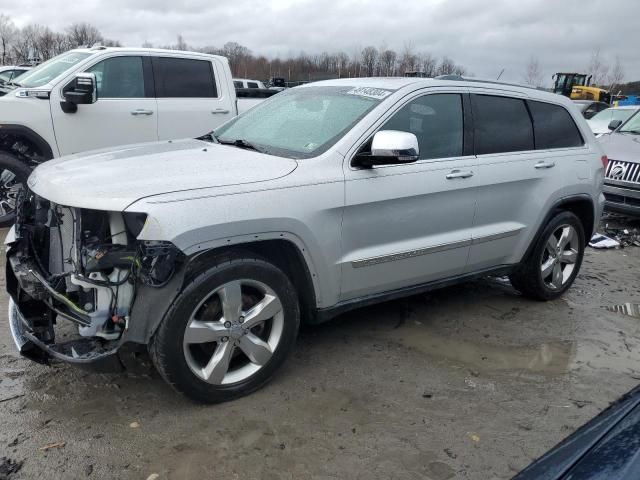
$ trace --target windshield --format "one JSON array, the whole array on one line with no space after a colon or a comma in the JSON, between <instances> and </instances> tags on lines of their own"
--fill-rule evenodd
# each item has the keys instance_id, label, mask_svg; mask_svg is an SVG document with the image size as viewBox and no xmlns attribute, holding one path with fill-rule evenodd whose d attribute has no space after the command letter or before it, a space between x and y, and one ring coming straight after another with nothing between
<instances>
[{"instance_id":1,"label":"windshield","mask_svg":"<svg viewBox=\"0 0 640 480\"><path fill-rule=\"evenodd\" d=\"M49 82L94 53L82 52L67 52L51 59L19 77L19 81L15 82L21 87L32 88L43 86Z\"/></svg>"},{"instance_id":2,"label":"windshield","mask_svg":"<svg viewBox=\"0 0 640 480\"><path fill-rule=\"evenodd\" d=\"M389 90L366 88L342 87L304 87L287 90L274 96L216 130L215 135L221 143L233 143L239 140L263 152L293 158L307 158L319 155L336 143L346 132L386 97L393 92Z\"/></svg>"},{"instance_id":3,"label":"windshield","mask_svg":"<svg viewBox=\"0 0 640 480\"><path fill-rule=\"evenodd\" d=\"M622 109L610 108L600 112L591 118L589 121L590 124L598 124L606 126L613 120L621 120L622 122L626 121L629 117L637 111L633 109Z\"/></svg>"},{"instance_id":4,"label":"windshield","mask_svg":"<svg viewBox=\"0 0 640 480\"><path fill-rule=\"evenodd\" d=\"M640 115L636 114L630 118L628 122L621 126L618 131L621 133L627 133L640 134Z\"/></svg>"}]
</instances>

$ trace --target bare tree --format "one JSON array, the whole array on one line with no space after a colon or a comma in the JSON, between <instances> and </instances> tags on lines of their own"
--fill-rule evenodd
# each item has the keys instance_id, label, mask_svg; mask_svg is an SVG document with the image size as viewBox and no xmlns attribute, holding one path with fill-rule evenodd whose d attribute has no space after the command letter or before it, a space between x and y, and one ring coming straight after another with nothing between
<instances>
[{"instance_id":1,"label":"bare tree","mask_svg":"<svg viewBox=\"0 0 640 480\"><path fill-rule=\"evenodd\" d=\"M414 51L413 46L410 42L405 42L402 53L400 59L400 70L399 74L404 75L408 71L412 71L416 70L417 66L417 56Z\"/></svg>"},{"instance_id":2,"label":"bare tree","mask_svg":"<svg viewBox=\"0 0 640 480\"><path fill-rule=\"evenodd\" d=\"M17 30L11 18L4 14L0 13L0 40L1 58L0 60L2 65L8 64L8 58L10 54L9 49L11 43L14 39L16 35Z\"/></svg>"},{"instance_id":3,"label":"bare tree","mask_svg":"<svg viewBox=\"0 0 640 480\"><path fill-rule=\"evenodd\" d=\"M455 74L457 66L453 60L447 56L443 56L440 64L437 69L438 75L448 75Z\"/></svg>"},{"instance_id":4,"label":"bare tree","mask_svg":"<svg viewBox=\"0 0 640 480\"><path fill-rule=\"evenodd\" d=\"M94 26L86 22L79 23L75 23L69 26L66 30L72 47L85 46L90 46L102 42L103 38L99 30Z\"/></svg>"},{"instance_id":5,"label":"bare tree","mask_svg":"<svg viewBox=\"0 0 640 480\"><path fill-rule=\"evenodd\" d=\"M380 53L380 75L390 76L394 75L395 71L395 67L397 56L396 52L390 49L386 49Z\"/></svg>"},{"instance_id":6,"label":"bare tree","mask_svg":"<svg viewBox=\"0 0 640 480\"><path fill-rule=\"evenodd\" d=\"M607 63L602 59L601 54L600 48L598 47L592 51L590 62L588 68L588 73L592 76L592 80L593 84L598 85L602 85L606 83L609 67Z\"/></svg>"},{"instance_id":7,"label":"bare tree","mask_svg":"<svg viewBox=\"0 0 640 480\"><path fill-rule=\"evenodd\" d=\"M625 74L624 69L620 60L619 56L616 56L614 65L608 78L608 83L612 94L614 89L622 84Z\"/></svg>"},{"instance_id":8,"label":"bare tree","mask_svg":"<svg viewBox=\"0 0 640 480\"><path fill-rule=\"evenodd\" d=\"M433 77L437 75L437 59L429 53L423 53L419 55L419 61L420 71L423 72L426 77Z\"/></svg>"},{"instance_id":9,"label":"bare tree","mask_svg":"<svg viewBox=\"0 0 640 480\"><path fill-rule=\"evenodd\" d=\"M345 72L348 68L349 63L349 59L348 55L344 52L340 52L336 54L336 64L338 77L340 78L345 75Z\"/></svg>"},{"instance_id":10,"label":"bare tree","mask_svg":"<svg viewBox=\"0 0 640 480\"><path fill-rule=\"evenodd\" d=\"M525 83L532 85L536 87L540 87L542 83L543 77L542 71L537 56L531 55L527 64L525 73L524 78Z\"/></svg>"},{"instance_id":11,"label":"bare tree","mask_svg":"<svg viewBox=\"0 0 640 480\"><path fill-rule=\"evenodd\" d=\"M378 50L372 46L368 46L363 49L361 54L362 60L362 64L368 77L374 76L377 63L378 55Z\"/></svg>"}]
</instances>

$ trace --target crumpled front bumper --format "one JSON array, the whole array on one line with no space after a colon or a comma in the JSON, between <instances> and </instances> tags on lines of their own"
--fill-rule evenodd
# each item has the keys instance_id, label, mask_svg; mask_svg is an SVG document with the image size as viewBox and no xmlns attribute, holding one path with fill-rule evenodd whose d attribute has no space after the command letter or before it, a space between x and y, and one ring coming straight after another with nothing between
<instances>
[{"instance_id":1,"label":"crumpled front bumper","mask_svg":"<svg viewBox=\"0 0 640 480\"><path fill-rule=\"evenodd\" d=\"M54 327L57 322L71 321L81 326L85 320L81 311L73 311L73 304L65 305L65 298L46 282L44 273L40 271L37 265L29 259L19 255L16 246L21 240L16 240L13 227L6 238L7 250L5 279L9 298L8 317L12 338L20 354L36 362L46 364L52 359L79 364L88 364L106 361L117 353L122 343L121 341L106 342L96 338L81 338L55 343Z\"/></svg>"},{"instance_id":2,"label":"crumpled front bumper","mask_svg":"<svg viewBox=\"0 0 640 480\"><path fill-rule=\"evenodd\" d=\"M84 364L100 363L113 361L114 365L118 365L120 361L116 358L109 358L118 354L120 343L110 349L104 349L97 340L87 339L61 343L47 343L39 339L33 332L30 326L18 308L12 298L9 302L8 314L10 329L13 340L20 354L38 363L47 364L51 358L69 363Z\"/></svg>"}]
</instances>

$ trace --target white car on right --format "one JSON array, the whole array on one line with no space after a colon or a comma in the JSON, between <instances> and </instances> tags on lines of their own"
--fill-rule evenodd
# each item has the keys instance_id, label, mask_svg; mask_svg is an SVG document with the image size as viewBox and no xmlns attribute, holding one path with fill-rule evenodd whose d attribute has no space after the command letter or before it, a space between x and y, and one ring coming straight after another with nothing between
<instances>
[{"instance_id":1,"label":"white car on right","mask_svg":"<svg viewBox=\"0 0 640 480\"><path fill-rule=\"evenodd\" d=\"M600 112L587 121L588 124L592 131L597 137L606 134L610 133L612 129L608 128L612 121L619 121L618 126L625 122L640 109L640 105L620 106L607 109Z\"/></svg>"}]
</instances>

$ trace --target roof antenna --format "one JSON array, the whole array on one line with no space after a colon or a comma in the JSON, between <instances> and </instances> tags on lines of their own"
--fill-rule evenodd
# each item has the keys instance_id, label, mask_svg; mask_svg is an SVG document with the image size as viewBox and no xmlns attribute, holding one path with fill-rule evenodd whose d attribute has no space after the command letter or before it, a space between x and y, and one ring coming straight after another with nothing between
<instances>
[{"instance_id":1,"label":"roof antenna","mask_svg":"<svg viewBox=\"0 0 640 480\"><path fill-rule=\"evenodd\" d=\"M497 75L496 81L499 80L503 73L504 73L505 69L506 68L503 68L498 76Z\"/></svg>"}]
</instances>

